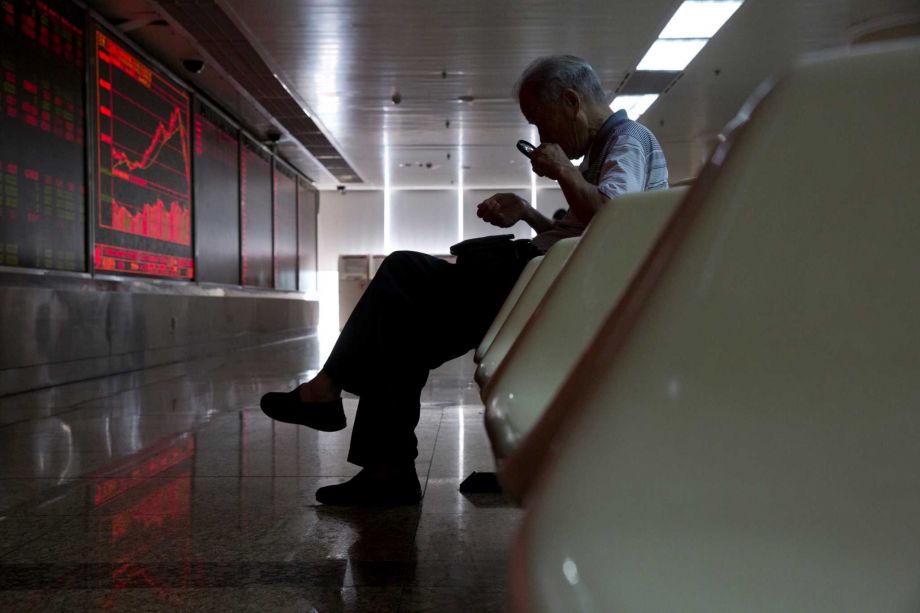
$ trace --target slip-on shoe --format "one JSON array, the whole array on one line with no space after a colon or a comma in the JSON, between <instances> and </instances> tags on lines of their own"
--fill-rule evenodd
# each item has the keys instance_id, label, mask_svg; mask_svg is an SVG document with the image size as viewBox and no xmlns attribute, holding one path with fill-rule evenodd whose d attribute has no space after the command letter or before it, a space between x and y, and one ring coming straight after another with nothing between
<instances>
[{"instance_id":1,"label":"slip-on shoe","mask_svg":"<svg viewBox=\"0 0 920 613\"><path fill-rule=\"evenodd\" d=\"M306 426L320 431L331 432L342 430L347 426L341 398L330 401L318 402L304 402L300 400L298 389L288 392L270 392L263 395L260 401L260 406L264 413L271 418L278 421Z\"/></svg>"},{"instance_id":2,"label":"slip-on shoe","mask_svg":"<svg viewBox=\"0 0 920 613\"><path fill-rule=\"evenodd\" d=\"M338 506L369 505L409 505L418 504L421 499L421 489L414 467L404 472L383 478L371 475L365 468L350 480L340 484L322 487L315 492L316 500L325 505Z\"/></svg>"}]
</instances>

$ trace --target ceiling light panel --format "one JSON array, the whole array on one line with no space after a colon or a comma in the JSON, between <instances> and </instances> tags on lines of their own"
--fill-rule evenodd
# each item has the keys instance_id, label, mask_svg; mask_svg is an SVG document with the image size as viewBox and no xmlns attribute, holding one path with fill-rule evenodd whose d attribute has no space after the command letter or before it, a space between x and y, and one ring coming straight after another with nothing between
<instances>
[{"instance_id":1,"label":"ceiling light panel","mask_svg":"<svg viewBox=\"0 0 920 613\"><path fill-rule=\"evenodd\" d=\"M637 119L648 110L648 109L658 98L660 94L645 94L641 95L630 95L618 96L611 102L610 106L611 110L616 111L622 109L626 110L628 117L633 120Z\"/></svg>"},{"instance_id":2,"label":"ceiling light panel","mask_svg":"<svg viewBox=\"0 0 920 613\"><path fill-rule=\"evenodd\" d=\"M637 70L662 71L681 71L685 69L707 42L707 39L657 39L637 66Z\"/></svg>"},{"instance_id":3,"label":"ceiling light panel","mask_svg":"<svg viewBox=\"0 0 920 613\"><path fill-rule=\"evenodd\" d=\"M678 9L659 36L660 39L689 39L712 38L742 4L742 0L687 0Z\"/></svg>"}]
</instances>

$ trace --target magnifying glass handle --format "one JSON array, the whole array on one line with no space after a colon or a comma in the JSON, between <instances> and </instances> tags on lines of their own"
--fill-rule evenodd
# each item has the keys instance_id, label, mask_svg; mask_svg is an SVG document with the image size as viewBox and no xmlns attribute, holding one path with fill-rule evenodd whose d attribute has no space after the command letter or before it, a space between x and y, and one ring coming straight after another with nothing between
<instances>
[{"instance_id":1,"label":"magnifying glass handle","mask_svg":"<svg viewBox=\"0 0 920 613\"><path fill-rule=\"evenodd\" d=\"M516 144L517 149L528 158L531 158L533 153L536 148L534 145L525 140L519 140Z\"/></svg>"}]
</instances>

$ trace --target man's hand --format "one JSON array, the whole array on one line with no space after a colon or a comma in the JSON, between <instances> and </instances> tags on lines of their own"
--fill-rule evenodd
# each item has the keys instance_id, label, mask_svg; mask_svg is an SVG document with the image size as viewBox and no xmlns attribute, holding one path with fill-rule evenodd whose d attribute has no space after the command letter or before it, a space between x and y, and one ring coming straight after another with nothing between
<instances>
[{"instance_id":1,"label":"man's hand","mask_svg":"<svg viewBox=\"0 0 920 613\"><path fill-rule=\"evenodd\" d=\"M523 218L526 212L530 207L529 203L513 193L497 193L477 205L477 216L489 223L503 228L507 228L512 226Z\"/></svg>"},{"instance_id":2,"label":"man's hand","mask_svg":"<svg viewBox=\"0 0 920 613\"><path fill-rule=\"evenodd\" d=\"M546 177L553 180L559 181L564 171L570 170L573 166L571 162L563 151L558 145L551 143L544 143L535 149L531 157L533 171L539 176Z\"/></svg>"}]
</instances>

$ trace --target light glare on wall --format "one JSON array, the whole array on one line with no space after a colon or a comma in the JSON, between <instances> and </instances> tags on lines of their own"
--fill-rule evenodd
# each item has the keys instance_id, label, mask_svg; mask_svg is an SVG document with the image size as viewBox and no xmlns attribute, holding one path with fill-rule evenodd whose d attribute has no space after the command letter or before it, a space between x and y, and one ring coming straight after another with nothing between
<instances>
[{"instance_id":1,"label":"light glare on wall","mask_svg":"<svg viewBox=\"0 0 920 613\"><path fill-rule=\"evenodd\" d=\"M742 4L741 0L727 0L723 1L707 0L687 0L678 9L659 36L660 39L711 39L722 26Z\"/></svg>"}]
</instances>

